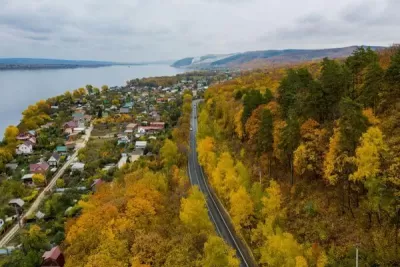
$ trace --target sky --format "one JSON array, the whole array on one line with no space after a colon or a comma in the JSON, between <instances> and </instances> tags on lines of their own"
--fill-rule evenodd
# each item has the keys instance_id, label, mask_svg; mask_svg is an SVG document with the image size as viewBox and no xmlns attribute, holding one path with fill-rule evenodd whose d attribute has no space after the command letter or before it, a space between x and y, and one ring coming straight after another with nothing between
<instances>
[{"instance_id":1,"label":"sky","mask_svg":"<svg viewBox=\"0 0 400 267\"><path fill-rule=\"evenodd\" d=\"M400 38L400 0L224 0L51 0L0 0L0 57L31 57L100 60L131 62L180 59L180 58L210 54L222 54L258 50L297 48L307 49L339 47L355 45L380 45L387 46L398 42Z\"/></svg>"}]
</instances>

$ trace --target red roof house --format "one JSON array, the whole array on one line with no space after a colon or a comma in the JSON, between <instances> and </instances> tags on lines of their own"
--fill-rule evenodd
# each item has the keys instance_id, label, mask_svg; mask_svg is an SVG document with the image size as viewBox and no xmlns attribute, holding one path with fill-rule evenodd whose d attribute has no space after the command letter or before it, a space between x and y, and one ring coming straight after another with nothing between
<instances>
[{"instance_id":1,"label":"red roof house","mask_svg":"<svg viewBox=\"0 0 400 267\"><path fill-rule=\"evenodd\" d=\"M44 174L48 171L49 167L49 164L45 162L41 162L43 163L30 164L30 172L33 173L39 173Z\"/></svg>"},{"instance_id":2,"label":"red roof house","mask_svg":"<svg viewBox=\"0 0 400 267\"><path fill-rule=\"evenodd\" d=\"M65 263L65 260L63 255L59 247L57 246L55 247L54 247L49 251L44 252L43 256L42 257L43 261L42 262L41 267L63 267Z\"/></svg>"}]
</instances>

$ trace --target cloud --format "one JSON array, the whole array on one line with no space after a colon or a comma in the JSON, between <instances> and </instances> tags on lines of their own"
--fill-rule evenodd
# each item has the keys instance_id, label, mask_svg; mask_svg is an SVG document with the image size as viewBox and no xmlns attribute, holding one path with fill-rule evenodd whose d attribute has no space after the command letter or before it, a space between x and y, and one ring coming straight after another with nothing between
<instances>
[{"instance_id":1,"label":"cloud","mask_svg":"<svg viewBox=\"0 0 400 267\"><path fill-rule=\"evenodd\" d=\"M263 0L135 0L128 1L122 0L107 1L103 0L63 0L59 1L45 0L36 1L26 0L0 0L2 7L0 11L0 57L39 57L133 61L167 59L216 53L227 53L267 49L332 47L359 44L387 45L397 41L400 36L400 17L396 14L400 7L400 0L337 0L333 2L326 0L283 0L279 1Z\"/></svg>"}]
</instances>

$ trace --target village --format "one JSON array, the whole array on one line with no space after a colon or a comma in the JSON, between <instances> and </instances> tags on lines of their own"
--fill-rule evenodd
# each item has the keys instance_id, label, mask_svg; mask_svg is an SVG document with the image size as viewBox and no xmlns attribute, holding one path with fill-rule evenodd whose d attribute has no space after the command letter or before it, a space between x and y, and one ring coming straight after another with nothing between
<instances>
[{"instance_id":1,"label":"village","mask_svg":"<svg viewBox=\"0 0 400 267\"><path fill-rule=\"evenodd\" d=\"M54 254L62 255L57 246L64 240L64 224L67 219L79 215L80 209L79 201L96 191L96 187L105 182L111 182L116 173L120 172L129 163L140 161L141 157L156 157L164 141L171 133L179 118L183 91L190 91L194 99L201 98L210 83L221 81L220 73L196 73L166 77L128 81L125 86L113 87L103 86L100 90L90 85L47 100L44 110L47 119L37 124L38 128L32 129L24 119L18 127L19 133L15 138L16 143L15 154L12 160L5 165L2 173L3 181L0 187L0 254L5 255L18 248L21 241L20 229L34 223L46 232L46 238L53 249L43 254L43 264L48 264L46 257L54 257ZM223 79L230 79L225 73Z\"/></svg>"}]
</instances>

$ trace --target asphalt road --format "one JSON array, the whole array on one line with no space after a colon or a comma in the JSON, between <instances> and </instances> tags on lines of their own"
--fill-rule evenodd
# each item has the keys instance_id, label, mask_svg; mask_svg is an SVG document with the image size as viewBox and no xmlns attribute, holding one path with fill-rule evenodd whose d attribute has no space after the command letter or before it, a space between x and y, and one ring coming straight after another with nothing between
<instances>
[{"instance_id":1,"label":"asphalt road","mask_svg":"<svg viewBox=\"0 0 400 267\"><path fill-rule=\"evenodd\" d=\"M251 254L242 242L236 235L229 218L221 204L206 181L206 177L198 161L197 154L196 136L197 130L197 104L202 100L194 100L192 106L191 125L192 129L190 133L190 147L188 167L189 178L192 185L198 185L200 189L207 198L207 205L210 217L214 225L219 236L225 239L228 244L236 250L236 253L241 262L241 266L247 267L256 266L252 259Z\"/></svg>"},{"instance_id":2,"label":"asphalt road","mask_svg":"<svg viewBox=\"0 0 400 267\"><path fill-rule=\"evenodd\" d=\"M79 149L85 146L88 141L90 137L93 126L91 125L88 129L87 128L83 137L83 142L77 147L76 151L72 154L70 158L57 172L53 177L46 187L38 196L27 211L21 216L21 224L23 224L23 218L28 217L35 212L36 212L39 206L45 197L47 192L51 191L56 184L56 181L60 178L71 163L73 163L77 156ZM6 246L12 239L16 234L20 228L18 222L0 239L0 248Z\"/></svg>"}]
</instances>

